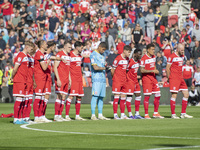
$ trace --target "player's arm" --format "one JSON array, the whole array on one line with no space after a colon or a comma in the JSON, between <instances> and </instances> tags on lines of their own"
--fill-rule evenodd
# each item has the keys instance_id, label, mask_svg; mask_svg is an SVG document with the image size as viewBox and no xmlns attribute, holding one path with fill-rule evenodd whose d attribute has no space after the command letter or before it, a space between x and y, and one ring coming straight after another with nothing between
<instances>
[{"instance_id":1,"label":"player's arm","mask_svg":"<svg viewBox=\"0 0 200 150\"><path fill-rule=\"evenodd\" d=\"M141 65L140 69L141 73L144 73L142 74L147 73L153 73L158 74L159 72L159 71L155 69L153 70L146 70L144 66L143 68Z\"/></svg>"},{"instance_id":2,"label":"player's arm","mask_svg":"<svg viewBox=\"0 0 200 150\"><path fill-rule=\"evenodd\" d=\"M45 59L40 59L42 60L39 60L41 66L44 71L47 69L50 62L50 59L47 60L47 64L44 60Z\"/></svg>"},{"instance_id":3,"label":"player's arm","mask_svg":"<svg viewBox=\"0 0 200 150\"><path fill-rule=\"evenodd\" d=\"M35 80L34 73L33 75L33 89L36 89L37 85Z\"/></svg>"},{"instance_id":4,"label":"player's arm","mask_svg":"<svg viewBox=\"0 0 200 150\"><path fill-rule=\"evenodd\" d=\"M54 64L54 72L57 79L57 84L59 88L61 86L61 82L59 77L58 70L57 69L60 63L60 61L55 61Z\"/></svg>"},{"instance_id":5,"label":"player's arm","mask_svg":"<svg viewBox=\"0 0 200 150\"><path fill-rule=\"evenodd\" d=\"M72 88L71 87L71 81L72 83L71 79L70 70L69 73L69 84L68 89Z\"/></svg>"},{"instance_id":6,"label":"player's arm","mask_svg":"<svg viewBox=\"0 0 200 150\"><path fill-rule=\"evenodd\" d=\"M111 71L111 75L113 78L115 71L115 69L117 68L112 68Z\"/></svg>"},{"instance_id":7,"label":"player's arm","mask_svg":"<svg viewBox=\"0 0 200 150\"><path fill-rule=\"evenodd\" d=\"M107 69L104 67L100 67L96 65L98 64L94 64L92 65L94 70L97 71L101 71Z\"/></svg>"},{"instance_id":8,"label":"player's arm","mask_svg":"<svg viewBox=\"0 0 200 150\"><path fill-rule=\"evenodd\" d=\"M17 63L15 63L13 70L11 79L13 79L16 74L18 69L20 65Z\"/></svg>"},{"instance_id":9,"label":"player's arm","mask_svg":"<svg viewBox=\"0 0 200 150\"><path fill-rule=\"evenodd\" d=\"M170 75L170 72L171 64L168 63L166 67L166 72L168 79Z\"/></svg>"}]
</instances>

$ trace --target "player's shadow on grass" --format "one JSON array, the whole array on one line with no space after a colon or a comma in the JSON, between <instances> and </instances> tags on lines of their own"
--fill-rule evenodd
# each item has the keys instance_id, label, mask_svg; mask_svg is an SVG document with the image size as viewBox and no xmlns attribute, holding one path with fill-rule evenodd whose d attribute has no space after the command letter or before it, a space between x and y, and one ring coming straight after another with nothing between
<instances>
[{"instance_id":1,"label":"player's shadow on grass","mask_svg":"<svg viewBox=\"0 0 200 150\"><path fill-rule=\"evenodd\" d=\"M170 116L163 116L168 119L172 117Z\"/></svg>"},{"instance_id":2,"label":"player's shadow on grass","mask_svg":"<svg viewBox=\"0 0 200 150\"><path fill-rule=\"evenodd\" d=\"M191 146L193 145L189 145L177 144L158 144L154 146L158 146L171 147L182 147Z\"/></svg>"}]
</instances>

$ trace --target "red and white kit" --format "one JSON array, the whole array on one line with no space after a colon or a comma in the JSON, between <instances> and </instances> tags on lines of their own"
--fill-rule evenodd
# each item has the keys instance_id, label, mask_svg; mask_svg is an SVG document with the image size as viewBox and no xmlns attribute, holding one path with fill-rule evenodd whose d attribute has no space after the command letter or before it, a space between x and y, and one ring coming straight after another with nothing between
<instances>
[{"instance_id":1,"label":"red and white kit","mask_svg":"<svg viewBox=\"0 0 200 150\"><path fill-rule=\"evenodd\" d=\"M45 71L46 76L47 80L46 78L45 90L44 93L50 95L51 93L51 89L52 81L51 76L52 66L50 62L48 66L48 67ZM47 60L49 59L47 59L49 54L45 54L44 56L44 60L47 64Z\"/></svg>"},{"instance_id":2,"label":"red and white kit","mask_svg":"<svg viewBox=\"0 0 200 150\"><path fill-rule=\"evenodd\" d=\"M35 94L37 95L41 95L41 96L45 94L45 86L47 81L47 77L45 72L42 68L40 64L40 62L44 62L45 61L44 58L44 54L38 49L35 54L34 61L34 76L37 86L35 90Z\"/></svg>"},{"instance_id":3,"label":"red and white kit","mask_svg":"<svg viewBox=\"0 0 200 150\"><path fill-rule=\"evenodd\" d=\"M187 86L184 80L182 72L183 60L184 56L179 56L175 53L173 53L173 55L172 53L168 59L168 64L171 64L170 71L169 81L170 87L170 92L173 92L178 93L178 91L187 90L188 90Z\"/></svg>"},{"instance_id":4,"label":"red and white kit","mask_svg":"<svg viewBox=\"0 0 200 150\"><path fill-rule=\"evenodd\" d=\"M65 60L64 62L62 61L61 60L57 69L58 70L58 74L62 84L61 83L61 87L58 87L57 84L57 80L55 76L55 79L56 93L59 93L67 95L68 93L69 76L70 62L70 57L66 52L62 51L61 51L57 53L56 57L57 57L61 58Z\"/></svg>"},{"instance_id":5,"label":"red and white kit","mask_svg":"<svg viewBox=\"0 0 200 150\"><path fill-rule=\"evenodd\" d=\"M153 94L158 93L160 93L160 89L158 85L158 83L155 76L155 73L143 73L142 75L142 79L143 91L144 95L151 95L153 92ZM146 53L141 59L141 61L140 66L147 70L155 70L155 66L156 58L154 54L152 57L149 57Z\"/></svg>"},{"instance_id":6,"label":"red and white kit","mask_svg":"<svg viewBox=\"0 0 200 150\"><path fill-rule=\"evenodd\" d=\"M71 87L69 93L70 96L84 96L83 86L82 77L81 62L82 64L82 57L79 53L79 55L76 55L72 50L70 53L70 69L71 83Z\"/></svg>"},{"instance_id":7,"label":"red and white kit","mask_svg":"<svg viewBox=\"0 0 200 150\"><path fill-rule=\"evenodd\" d=\"M126 81L126 74L128 62L128 61L129 60L122 57L124 56L120 55L116 57L113 63L113 68L115 68L115 70L113 78L112 92L113 94L117 94L126 93L125 89Z\"/></svg>"},{"instance_id":8,"label":"red and white kit","mask_svg":"<svg viewBox=\"0 0 200 150\"><path fill-rule=\"evenodd\" d=\"M137 78L137 74L139 67L139 63L137 62L132 58L132 60L131 58L128 65L127 80L126 85L125 87L127 96L128 95L133 95L133 93L141 93L140 85L139 84Z\"/></svg>"},{"instance_id":9,"label":"red and white kit","mask_svg":"<svg viewBox=\"0 0 200 150\"><path fill-rule=\"evenodd\" d=\"M13 96L21 97L25 97L25 91L27 84L28 68L28 63L29 63L27 55L23 52L20 52L17 56L14 62L14 64L16 64L20 65L14 77L13 82L14 82L13 87Z\"/></svg>"},{"instance_id":10,"label":"red and white kit","mask_svg":"<svg viewBox=\"0 0 200 150\"><path fill-rule=\"evenodd\" d=\"M184 79L188 79L192 78L192 74L194 71L193 67L190 65L191 66L184 65L182 68L183 73L183 77Z\"/></svg>"}]
</instances>

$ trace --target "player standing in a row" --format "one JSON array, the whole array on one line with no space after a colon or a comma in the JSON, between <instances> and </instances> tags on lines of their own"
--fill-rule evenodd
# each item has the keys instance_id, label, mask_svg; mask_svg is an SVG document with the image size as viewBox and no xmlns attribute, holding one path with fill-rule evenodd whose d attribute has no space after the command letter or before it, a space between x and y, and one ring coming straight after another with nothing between
<instances>
[{"instance_id":1,"label":"player standing in a row","mask_svg":"<svg viewBox=\"0 0 200 150\"><path fill-rule=\"evenodd\" d=\"M170 102L171 110L172 115L171 118L176 119L180 119L175 113L175 102L177 95L179 91L182 91L183 95L182 104L181 118L193 118L193 116L187 115L186 112L187 104L189 95L187 86L184 80L182 70L184 54L184 47L182 44L178 44L177 51L170 55L170 56L168 59L167 68L166 66L167 77L169 78L170 90L171 94L172 94Z\"/></svg>"},{"instance_id":2,"label":"player standing in a row","mask_svg":"<svg viewBox=\"0 0 200 150\"><path fill-rule=\"evenodd\" d=\"M106 70L105 63L105 58L103 55L106 49L106 44L105 42L101 42L98 47L98 49L92 52L90 56L90 57L92 68L91 73L92 71L92 92L91 107L92 117L91 115L91 120L111 120L103 116L102 112L103 110L103 99L106 95L106 83L105 68ZM95 113L96 103L98 106L98 119L96 118Z\"/></svg>"},{"instance_id":3,"label":"player standing in a row","mask_svg":"<svg viewBox=\"0 0 200 150\"><path fill-rule=\"evenodd\" d=\"M13 96L17 97L14 105L14 124L26 124L27 122L22 119L22 114L25 102L25 90L27 85L28 67L29 62L28 59L27 54L31 52L35 47L35 45L31 42L25 42L25 47L23 51L18 54L15 60L14 65L12 76L11 80L13 80Z\"/></svg>"},{"instance_id":4,"label":"player standing in a row","mask_svg":"<svg viewBox=\"0 0 200 150\"><path fill-rule=\"evenodd\" d=\"M126 100L126 104L130 119L145 119L139 115L139 110L141 99L141 94L140 96L141 91L140 86L137 79L137 74L139 67L139 60L141 59L142 51L139 49L135 49L134 52L133 56L129 61L129 63L127 69L128 70L127 75L127 79L125 88L126 88L127 99ZM135 94L135 116L133 116L131 109L131 104L133 93Z\"/></svg>"},{"instance_id":5,"label":"player standing in a row","mask_svg":"<svg viewBox=\"0 0 200 150\"><path fill-rule=\"evenodd\" d=\"M152 94L155 94L154 103L154 111L153 118L158 118L162 119L165 118L158 113L158 112L160 97L161 96L160 89L158 85L158 81L156 79L155 74L158 74L159 72L156 68L155 64L156 60L156 58L154 54L155 52L155 46L152 44L148 44L147 47L147 52L141 59L140 67L141 67L142 78L142 82L144 98L144 105L145 115L145 119L151 119L149 116L148 111L149 103L149 99Z\"/></svg>"},{"instance_id":6,"label":"player standing in a row","mask_svg":"<svg viewBox=\"0 0 200 150\"><path fill-rule=\"evenodd\" d=\"M54 65L55 81L55 85L57 96L57 98L55 102L55 112L54 121L69 121L69 119L67 117L66 119L62 118L62 112L64 107L64 103L67 95L68 93L70 81L70 58L69 54L72 48L71 42L65 41L64 45L64 49L61 51L57 53L56 57L60 58L63 60L61 61L55 61ZM66 104L67 106L67 101Z\"/></svg>"},{"instance_id":7,"label":"player standing in a row","mask_svg":"<svg viewBox=\"0 0 200 150\"><path fill-rule=\"evenodd\" d=\"M118 102L121 95L120 105L121 115L121 119L130 119L125 115L124 110L125 112L126 94L125 88L126 82L126 75L128 62L131 51L132 50L130 46L126 45L125 47L124 45L124 49L122 54L117 56L113 63L113 67L111 70L112 76L113 74L113 79L112 92L114 95L113 107L114 115L114 119L120 119L118 116L117 112L118 108Z\"/></svg>"},{"instance_id":8,"label":"player standing in a row","mask_svg":"<svg viewBox=\"0 0 200 150\"><path fill-rule=\"evenodd\" d=\"M76 97L75 107L76 111L76 115L75 119L78 120L86 120L79 116L81 104L81 97L85 96L84 95L83 87L82 74L81 63L82 65L82 58L81 54L83 49L83 46L81 42L77 41L76 41L74 45L75 49L70 52L70 71L71 83L71 87L69 91L69 95L66 102L66 117L65 119L71 120L70 116L69 118L69 113L71 102L74 97Z\"/></svg>"},{"instance_id":9,"label":"player standing in a row","mask_svg":"<svg viewBox=\"0 0 200 150\"><path fill-rule=\"evenodd\" d=\"M34 114L35 118L34 121L37 122L46 122L46 118L44 117L43 116L44 97L45 93L45 88L47 80L47 76L45 72L47 69L49 65L50 61L50 59L49 59L45 62L44 58L44 54L47 49L47 42L43 40L42 40L38 42L38 47L40 48L36 51L34 59L34 76L36 84L37 85L35 91L35 98L33 106Z\"/></svg>"}]
</instances>

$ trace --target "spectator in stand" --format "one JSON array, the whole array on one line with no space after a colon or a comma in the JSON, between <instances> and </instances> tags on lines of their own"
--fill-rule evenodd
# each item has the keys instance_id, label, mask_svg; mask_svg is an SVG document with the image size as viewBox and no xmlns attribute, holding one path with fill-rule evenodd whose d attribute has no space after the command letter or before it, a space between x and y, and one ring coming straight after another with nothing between
<instances>
[{"instance_id":1,"label":"spectator in stand","mask_svg":"<svg viewBox=\"0 0 200 150\"><path fill-rule=\"evenodd\" d=\"M171 5L173 5L168 2L165 1L167 0L162 0L162 5L160 6L160 10L162 14L161 25L165 26L166 28L168 25L168 12L170 8Z\"/></svg>"},{"instance_id":2,"label":"spectator in stand","mask_svg":"<svg viewBox=\"0 0 200 150\"><path fill-rule=\"evenodd\" d=\"M21 18L19 12L20 11L16 11L13 18L11 19L12 23L12 26L15 30L17 28L19 21L20 23Z\"/></svg>"},{"instance_id":3,"label":"spectator in stand","mask_svg":"<svg viewBox=\"0 0 200 150\"><path fill-rule=\"evenodd\" d=\"M66 13L67 11L67 9L70 8L70 11L73 12L74 12L75 9L73 5L68 1L66 1L63 6L63 8L65 11Z\"/></svg>"},{"instance_id":4,"label":"spectator in stand","mask_svg":"<svg viewBox=\"0 0 200 150\"><path fill-rule=\"evenodd\" d=\"M163 44L161 48L163 50L164 54L164 55L168 60L168 58L171 54L172 49L173 49L170 41L166 38L165 39L163 42Z\"/></svg>"},{"instance_id":5,"label":"spectator in stand","mask_svg":"<svg viewBox=\"0 0 200 150\"><path fill-rule=\"evenodd\" d=\"M194 8L194 12L195 12L199 20L200 18L200 1L198 0L192 0L191 4L191 8Z\"/></svg>"},{"instance_id":6,"label":"spectator in stand","mask_svg":"<svg viewBox=\"0 0 200 150\"><path fill-rule=\"evenodd\" d=\"M119 14L123 17L121 18L125 18L125 14L128 8L127 3L126 4L124 0L120 0L119 3L118 7L119 11Z\"/></svg>"},{"instance_id":7,"label":"spectator in stand","mask_svg":"<svg viewBox=\"0 0 200 150\"><path fill-rule=\"evenodd\" d=\"M10 31L9 42L9 47L10 45L12 51L13 47L17 42L17 36L16 36L14 31L12 30ZM21 32L20 31L20 33L21 33Z\"/></svg>"},{"instance_id":8,"label":"spectator in stand","mask_svg":"<svg viewBox=\"0 0 200 150\"><path fill-rule=\"evenodd\" d=\"M83 61L83 70L85 70L85 67L88 67L91 72L91 64L90 59L90 55L92 51L91 46L91 42L90 41L86 41L86 45L85 48L82 53Z\"/></svg>"},{"instance_id":9,"label":"spectator in stand","mask_svg":"<svg viewBox=\"0 0 200 150\"><path fill-rule=\"evenodd\" d=\"M197 73L196 71L194 75L195 86L200 94L200 67L198 67L197 69Z\"/></svg>"},{"instance_id":10,"label":"spectator in stand","mask_svg":"<svg viewBox=\"0 0 200 150\"><path fill-rule=\"evenodd\" d=\"M196 24L196 26L192 31L192 35L190 36L195 36L196 38L196 40L200 41L200 33L199 24Z\"/></svg>"},{"instance_id":11,"label":"spectator in stand","mask_svg":"<svg viewBox=\"0 0 200 150\"><path fill-rule=\"evenodd\" d=\"M151 2L151 6L154 12L156 12L156 8L159 7L160 7L160 0L152 0Z\"/></svg>"},{"instance_id":12,"label":"spectator in stand","mask_svg":"<svg viewBox=\"0 0 200 150\"><path fill-rule=\"evenodd\" d=\"M143 37L145 37L145 26L146 28L145 23L145 17L144 17L142 12L141 14L140 12L139 17L137 21L137 24L139 24L141 28L143 33Z\"/></svg>"},{"instance_id":13,"label":"spectator in stand","mask_svg":"<svg viewBox=\"0 0 200 150\"><path fill-rule=\"evenodd\" d=\"M135 24L136 18L136 13L133 7L131 6L128 12L128 14L133 24L134 22Z\"/></svg>"},{"instance_id":14,"label":"spectator in stand","mask_svg":"<svg viewBox=\"0 0 200 150\"><path fill-rule=\"evenodd\" d=\"M189 27L191 26L187 24L186 27L187 34L191 37L193 29L194 28Z\"/></svg>"},{"instance_id":15,"label":"spectator in stand","mask_svg":"<svg viewBox=\"0 0 200 150\"><path fill-rule=\"evenodd\" d=\"M113 0L113 4L111 6L111 10L114 14L114 16L117 16L118 12L118 6L116 4L116 0Z\"/></svg>"},{"instance_id":16,"label":"spectator in stand","mask_svg":"<svg viewBox=\"0 0 200 150\"><path fill-rule=\"evenodd\" d=\"M115 50L113 46L112 46L110 51L110 55L109 53L107 60L106 58L107 67L106 71L109 84L110 87L112 87L112 79L111 70L113 63L115 59L118 55L118 51Z\"/></svg>"},{"instance_id":17,"label":"spectator in stand","mask_svg":"<svg viewBox=\"0 0 200 150\"><path fill-rule=\"evenodd\" d=\"M154 16L152 8L149 9L149 13L146 17L145 20L147 28L147 36L151 38L152 41L154 37L155 26L154 19L155 21L155 16Z\"/></svg>"},{"instance_id":18,"label":"spectator in stand","mask_svg":"<svg viewBox=\"0 0 200 150\"><path fill-rule=\"evenodd\" d=\"M132 33L132 42L135 43L136 48L138 48L139 44L141 44L143 39L143 33L142 29L141 29L139 24L136 24L136 26Z\"/></svg>"},{"instance_id":19,"label":"spectator in stand","mask_svg":"<svg viewBox=\"0 0 200 150\"><path fill-rule=\"evenodd\" d=\"M45 22L46 18L44 15L44 11L42 10L40 10L40 14L36 20L37 20L37 23L39 31L41 30L42 27L44 30L45 26Z\"/></svg>"},{"instance_id":20,"label":"spectator in stand","mask_svg":"<svg viewBox=\"0 0 200 150\"><path fill-rule=\"evenodd\" d=\"M164 37L170 41L171 41L171 35L170 28L168 27L165 28Z\"/></svg>"},{"instance_id":21,"label":"spectator in stand","mask_svg":"<svg viewBox=\"0 0 200 150\"><path fill-rule=\"evenodd\" d=\"M3 68L1 69L5 71L5 64L4 66L5 62L5 56L3 51L0 47L0 68ZM0 37L1 39L1 35Z\"/></svg>"},{"instance_id":22,"label":"spectator in stand","mask_svg":"<svg viewBox=\"0 0 200 150\"><path fill-rule=\"evenodd\" d=\"M155 18L155 30L160 29L160 24L162 17L162 13L160 11L160 6L156 6L156 10L154 14Z\"/></svg>"},{"instance_id":23,"label":"spectator in stand","mask_svg":"<svg viewBox=\"0 0 200 150\"><path fill-rule=\"evenodd\" d=\"M147 6L145 6L144 9L143 13L142 11L144 17L148 16L146 15L149 14L149 11Z\"/></svg>"},{"instance_id":24,"label":"spectator in stand","mask_svg":"<svg viewBox=\"0 0 200 150\"><path fill-rule=\"evenodd\" d=\"M27 13L32 17L35 22L36 18L36 7L33 1L31 0L29 3L29 5L27 9Z\"/></svg>"},{"instance_id":25,"label":"spectator in stand","mask_svg":"<svg viewBox=\"0 0 200 150\"><path fill-rule=\"evenodd\" d=\"M186 83L187 87L191 87L192 85L192 81L194 70L192 66L190 64L190 60L187 60L185 66L184 64L182 68L183 76L183 77Z\"/></svg>"},{"instance_id":26,"label":"spectator in stand","mask_svg":"<svg viewBox=\"0 0 200 150\"><path fill-rule=\"evenodd\" d=\"M193 27L193 23L189 18L187 15L186 20L183 25L183 29L184 27L186 30L186 26L189 25L192 29Z\"/></svg>"},{"instance_id":27,"label":"spectator in stand","mask_svg":"<svg viewBox=\"0 0 200 150\"><path fill-rule=\"evenodd\" d=\"M179 43L183 43L186 42L187 37L189 39L189 43L191 43L191 39L189 35L187 34L186 29L183 29L182 32L181 36L179 40Z\"/></svg>"},{"instance_id":28,"label":"spectator in stand","mask_svg":"<svg viewBox=\"0 0 200 150\"><path fill-rule=\"evenodd\" d=\"M108 56L110 52L111 47L113 46L114 48L114 50L116 50L116 46L113 38L110 34L109 36L109 31L106 31L106 34L102 36L102 42L105 42L107 46L107 50L104 52L106 56Z\"/></svg>"},{"instance_id":29,"label":"spectator in stand","mask_svg":"<svg viewBox=\"0 0 200 150\"><path fill-rule=\"evenodd\" d=\"M190 105L196 106L200 106L200 102L199 104L200 100L200 94L197 90L196 88L195 90L195 86L191 86L191 90L189 91L188 106L192 106Z\"/></svg>"},{"instance_id":30,"label":"spectator in stand","mask_svg":"<svg viewBox=\"0 0 200 150\"><path fill-rule=\"evenodd\" d=\"M196 36L192 36L192 40L190 44L190 47L192 51L195 46ZM192 57L192 53L191 51L191 55Z\"/></svg>"},{"instance_id":31,"label":"spectator in stand","mask_svg":"<svg viewBox=\"0 0 200 150\"><path fill-rule=\"evenodd\" d=\"M112 12L111 6L110 8L109 6L108 11L109 12L105 13L105 17L109 17ZM113 13L113 15L114 15L114 14Z\"/></svg>"},{"instance_id":32,"label":"spectator in stand","mask_svg":"<svg viewBox=\"0 0 200 150\"><path fill-rule=\"evenodd\" d=\"M124 26L122 34L122 38L124 43L126 44L124 45L129 45L131 42L131 29L129 28L127 22Z\"/></svg>"},{"instance_id":33,"label":"spectator in stand","mask_svg":"<svg viewBox=\"0 0 200 150\"><path fill-rule=\"evenodd\" d=\"M82 25L83 22L85 22L85 17L82 16L81 11L78 11L78 15L75 20L75 27L78 23L79 21Z\"/></svg>"},{"instance_id":34,"label":"spectator in stand","mask_svg":"<svg viewBox=\"0 0 200 150\"><path fill-rule=\"evenodd\" d=\"M145 49L146 49L146 42L143 38L141 42L138 47L138 48L142 50Z\"/></svg>"},{"instance_id":35,"label":"spectator in stand","mask_svg":"<svg viewBox=\"0 0 200 150\"><path fill-rule=\"evenodd\" d=\"M115 41L118 34L118 32L116 28L113 27L115 26L111 23L109 27L110 27L108 30L110 35L113 37L114 41Z\"/></svg>"},{"instance_id":36,"label":"spectator in stand","mask_svg":"<svg viewBox=\"0 0 200 150\"><path fill-rule=\"evenodd\" d=\"M106 23L109 24L113 21L115 24L117 22L117 18L115 17L113 12L109 13L111 14L106 18Z\"/></svg>"},{"instance_id":37,"label":"spectator in stand","mask_svg":"<svg viewBox=\"0 0 200 150\"><path fill-rule=\"evenodd\" d=\"M7 35L5 35L4 31L1 31L0 35L1 33L3 37L3 39L6 43L7 45L9 38L9 36Z\"/></svg>"},{"instance_id":38,"label":"spectator in stand","mask_svg":"<svg viewBox=\"0 0 200 150\"><path fill-rule=\"evenodd\" d=\"M57 30L59 26L59 20L56 16L56 11L54 10L52 14L52 17L49 18L49 28L48 26L50 37L49 35L49 40L53 40L52 39L51 37L55 37L53 36L55 35Z\"/></svg>"},{"instance_id":39,"label":"spectator in stand","mask_svg":"<svg viewBox=\"0 0 200 150\"><path fill-rule=\"evenodd\" d=\"M3 22L0 26L0 32L2 32L3 31L5 35L8 35L8 31L4 26Z\"/></svg>"},{"instance_id":40,"label":"spectator in stand","mask_svg":"<svg viewBox=\"0 0 200 150\"><path fill-rule=\"evenodd\" d=\"M121 15L119 14L117 21L118 28L120 26L122 29L124 27L123 22L124 22Z\"/></svg>"},{"instance_id":41,"label":"spectator in stand","mask_svg":"<svg viewBox=\"0 0 200 150\"><path fill-rule=\"evenodd\" d=\"M84 42L88 40L89 40L90 34L91 34L91 30L89 29L89 25L87 24L84 25L84 30L81 31L82 42L83 41Z\"/></svg>"},{"instance_id":42,"label":"spectator in stand","mask_svg":"<svg viewBox=\"0 0 200 150\"><path fill-rule=\"evenodd\" d=\"M12 5L8 0L4 0L4 2L1 6L1 9L3 9L3 17L4 23L5 23L11 19Z\"/></svg>"},{"instance_id":43,"label":"spectator in stand","mask_svg":"<svg viewBox=\"0 0 200 150\"><path fill-rule=\"evenodd\" d=\"M179 28L178 29L178 24L175 24L174 27L174 29L171 33L171 39L172 39L176 38L177 40L178 42L181 36L181 32Z\"/></svg>"},{"instance_id":44,"label":"spectator in stand","mask_svg":"<svg viewBox=\"0 0 200 150\"><path fill-rule=\"evenodd\" d=\"M110 5L108 4L107 0L104 0L103 7L102 5L101 10L103 10L105 14L108 13Z\"/></svg>"},{"instance_id":45,"label":"spectator in stand","mask_svg":"<svg viewBox=\"0 0 200 150\"><path fill-rule=\"evenodd\" d=\"M92 40L92 44L91 47L92 51L96 50L101 42L96 36L93 42Z\"/></svg>"},{"instance_id":46,"label":"spectator in stand","mask_svg":"<svg viewBox=\"0 0 200 150\"><path fill-rule=\"evenodd\" d=\"M2 34L0 34L0 49L3 50L6 48L6 43L4 39L3 38Z\"/></svg>"},{"instance_id":47,"label":"spectator in stand","mask_svg":"<svg viewBox=\"0 0 200 150\"><path fill-rule=\"evenodd\" d=\"M119 55L123 53L124 46L126 45L122 40L121 38L118 38L117 43L117 47L116 48L118 52Z\"/></svg>"},{"instance_id":48,"label":"spectator in stand","mask_svg":"<svg viewBox=\"0 0 200 150\"><path fill-rule=\"evenodd\" d=\"M160 73L156 74L156 78L158 82L162 82L162 69L163 71L162 64L162 60L157 57L156 60L156 68L159 72ZM159 53L159 52L158 51L158 53Z\"/></svg>"},{"instance_id":49,"label":"spectator in stand","mask_svg":"<svg viewBox=\"0 0 200 150\"><path fill-rule=\"evenodd\" d=\"M137 5L135 9L136 17L136 21L137 23L137 19L139 18L139 13L142 13L143 9L142 9L140 1L137 1Z\"/></svg>"},{"instance_id":50,"label":"spectator in stand","mask_svg":"<svg viewBox=\"0 0 200 150\"><path fill-rule=\"evenodd\" d=\"M185 53L184 54L187 58L187 60L190 60L191 55L191 51L189 38L186 38L185 47Z\"/></svg>"},{"instance_id":51,"label":"spectator in stand","mask_svg":"<svg viewBox=\"0 0 200 150\"><path fill-rule=\"evenodd\" d=\"M197 16L195 12L194 13L194 8L191 8L191 12L192 13L188 14L189 19L194 23L196 22L197 18Z\"/></svg>"},{"instance_id":52,"label":"spectator in stand","mask_svg":"<svg viewBox=\"0 0 200 150\"><path fill-rule=\"evenodd\" d=\"M196 40L195 42L195 46L192 51L192 58L196 59L194 60L198 59L199 56L200 58L200 48L199 41Z\"/></svg>"}]
</instances>

